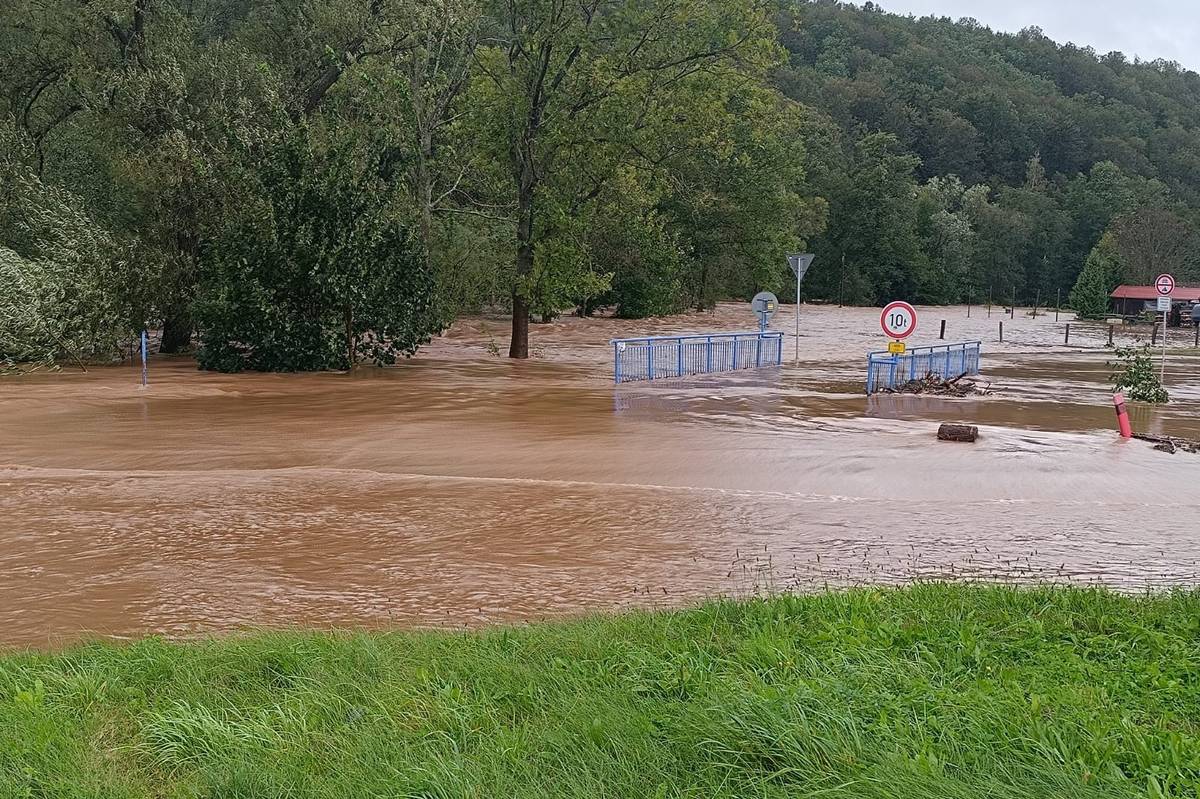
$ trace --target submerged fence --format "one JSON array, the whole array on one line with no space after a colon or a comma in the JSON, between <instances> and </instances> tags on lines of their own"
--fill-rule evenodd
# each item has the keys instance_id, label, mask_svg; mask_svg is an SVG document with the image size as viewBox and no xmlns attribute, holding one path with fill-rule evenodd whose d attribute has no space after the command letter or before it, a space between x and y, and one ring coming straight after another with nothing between
<instances>
[{"instance_id":1,"label":"submerged fence","mask_svg":"<svg viewBox=\"0 0 1200 799\"><path fill-rule=\"evenodd\" d=\"M882 390L896 388L912 380L921 379L932 373L946 381L970 374L978 374L980 366L980 341L909 349L905 354L895 355L885 352L873 352L868 355L867 393L872 394Z\"/></svg>"},{"instance_id":2,"label":"submerged fence","mask_svg":"<svg viewBox=\"0 0 1200 799\"><path fill-rule=\"evenodd\" d=\"M707 334L612 340L615 383L664 379L779 365L782 359L783 334L779 332Z\"/></svg>"}]
</instances>

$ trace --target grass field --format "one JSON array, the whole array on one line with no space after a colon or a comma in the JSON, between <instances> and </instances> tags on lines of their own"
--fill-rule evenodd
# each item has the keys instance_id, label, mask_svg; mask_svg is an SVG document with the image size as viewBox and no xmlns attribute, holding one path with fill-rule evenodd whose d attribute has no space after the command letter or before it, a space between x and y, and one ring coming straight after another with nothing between
<instances>
[{"instance_id":1,"label":"grass field","mask_svg":"<svg viewBox=\"0 0 1200 799\"><path fill-rule=\"evenodd\" d=\"M719 603L680 612L642 612L473 633L419 632L343 634L285 632L189 643L93 644L62 653L0 655L0 797L545 797L1022 797L1195 796L1200 780L1200 593L1130 598L1095 590L918 585L910 588Z\"/></svg>"}]
</instances>

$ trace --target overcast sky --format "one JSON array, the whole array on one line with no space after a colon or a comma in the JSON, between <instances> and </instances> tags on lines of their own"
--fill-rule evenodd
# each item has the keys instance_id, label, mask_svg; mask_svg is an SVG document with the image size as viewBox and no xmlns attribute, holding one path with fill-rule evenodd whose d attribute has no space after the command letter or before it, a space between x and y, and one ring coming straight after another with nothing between
<instances>
[{"instance_id":1,"label":"overcast sky","mask_svg":"<svg viewBox=\"0 0 1200 799\"><path fill-rule=\"evenodd\" d=\"M889 11L903 14L947 16L953 19L972 17L995 30L1015 32L1029 26L1039 26L1048 37L1060 43L1069 41L1081 46L1092 46L1100 55L1117 49L1132 59L1135 55L1146 61L1160 58L1177 61L1189 69L1200 70L1200 0L877 0L877 4Z\"/></svg>"}]
</instances>

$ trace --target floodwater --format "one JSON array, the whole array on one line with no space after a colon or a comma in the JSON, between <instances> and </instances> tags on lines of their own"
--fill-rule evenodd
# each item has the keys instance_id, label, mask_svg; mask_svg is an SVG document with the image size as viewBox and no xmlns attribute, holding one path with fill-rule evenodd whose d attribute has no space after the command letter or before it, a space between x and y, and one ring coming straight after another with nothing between
<instances>
[{"instance_id":1,"label":"floodwater","mask_svg":"<svg viewBox=\"0 0 1200 799\"><path fill-rule=\"evenodd\" d=\"M984 380L996 393L969 399L863 395L865 354L883 344L877 310L804 306L798 365L789 333L783 368L616 388L611 384L610 337L751 328L747 306L728 305L715 312L639 322L567 319L532 327L534 359L512 363L507 357L504 319L465 319L406 364L350 374L226 375L198 372L190 360L153 359L146 390L130 366L0 378L0 646L55 646L88 636L189 635L262 627L459 626L635 605L679 604L707 595L935 577L1098 582L1129 590L1195 583L1200 572L1200 455L1160 453L1144 442L1117 439L1104 350L1108 328L1072 323L1070 344L1063 344L1067 316L1002 317L999 308L926 309L912 344L935 343L939 319L947 319L947 341L982 340ZM1200 359L1174 350L1167 364L1168 407L1134 409L1135 425L1145 431L1200 438ZM941 420L980 424L983 436L974 446L938 443L934 431ZM791 332L794 308L784 307L772 326ZM1172 332L1172 348L1192 345L1191 330Z\"/></svg>"}]
</instances>

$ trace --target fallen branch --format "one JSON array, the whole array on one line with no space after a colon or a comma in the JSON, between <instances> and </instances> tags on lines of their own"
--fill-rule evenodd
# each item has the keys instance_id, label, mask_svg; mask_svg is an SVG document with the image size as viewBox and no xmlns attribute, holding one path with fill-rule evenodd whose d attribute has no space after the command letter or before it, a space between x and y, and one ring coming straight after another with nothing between
<instances>
[{"instance_id":1,"label":"fallen branch","mask_svg":"<svg viewBox=\"0 0 1200 799\"><path fill-rule=\"evenodd\" d=\"M1192 440L1169 436L1162 436L1134 433L1133 438L1155 444L1154 449L1172 454L1178 451L1200 454L1200 442Z\"/></svg>"}]
</instances>

